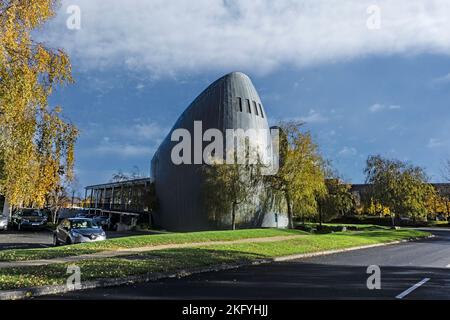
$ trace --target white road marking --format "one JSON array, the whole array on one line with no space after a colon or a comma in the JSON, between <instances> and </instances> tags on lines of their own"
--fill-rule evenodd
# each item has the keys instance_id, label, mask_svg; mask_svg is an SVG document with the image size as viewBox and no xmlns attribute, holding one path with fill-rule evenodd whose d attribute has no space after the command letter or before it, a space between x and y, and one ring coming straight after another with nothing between
<instances>
[{"instance_id":1,"label":"white road marking","mask_svg":"<svg viewBox=\"0 0 450 320\"><path fill-rule=\"evenodd\" d=\"M398 299L402 299L415 290L430 280L430 278L426 278L424 279L413 286L406 290L400 294L395 297Z\"/></svg>"}]
</instances>

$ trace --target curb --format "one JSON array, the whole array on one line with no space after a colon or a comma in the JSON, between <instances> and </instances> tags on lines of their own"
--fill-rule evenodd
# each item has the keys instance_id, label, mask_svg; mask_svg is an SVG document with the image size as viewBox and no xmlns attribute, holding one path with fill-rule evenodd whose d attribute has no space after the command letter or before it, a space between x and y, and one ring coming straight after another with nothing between
<instances>
[{"instance_id":1,"label":"curb","mask_svg":"<svg viewBox=\"0 0 450 320\"><path fill-rule=\"evenodd\" d=\"M165 273L154 273L143 275L112 279L105 279L83 282L80 288L71 289L64 285L56 285L19 289L4 291L0 291L0 300L19 300L48 295L65 293L90 289L111 287L125 285L130 285L155 281L172 278L181 278L196 274L229 270L247 266L266 264L285 261L308 258L328 255L365 249L380 247L433 238L436 236L431 235L427 237L421 237L404 240L348 248L309 253L284 256L265 259L259 259L251 261L231 264L227 264L208 267L182 270Z\"/></svg>"}]
</instances>

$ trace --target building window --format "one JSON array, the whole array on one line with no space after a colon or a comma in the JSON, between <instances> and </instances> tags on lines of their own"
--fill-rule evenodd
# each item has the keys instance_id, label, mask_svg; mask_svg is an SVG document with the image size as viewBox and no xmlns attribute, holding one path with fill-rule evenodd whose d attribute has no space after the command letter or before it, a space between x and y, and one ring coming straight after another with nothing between
<instances>
[{"instance_id":1,"label":"building window","mask_svg":"<svg viewBox=\"0 0 450 320\"><path fill-rule=\"evenodd\" d=\"M253 103L253 104L255 112L256 115L259 116L259 112L258 109L257 104L254 100Z\"/></svg>"},{"instance_id":2,"label":"building window","mask_svg":"<svg viewBox=\"0 0 450 320\"><path fill-rule=\"evenodd\" d=\"M238 102L237 108L238 110L236 111L242 112L243 110L242 102L242 98L239 97L237 98Z\"/></svg>"},{"instance_id":3,"label":"building window","mask_svg":"<svg viewBox=\"0 0 450 320\"><path fill-rule=\"evenodd\" d=\"M248 99L246 99L247 107L247 112L251 114L251 107L250 100Z\"/></svg>"},{"instance_id":4,"label":"building window","mask_svg":"<svg viewBox=\"0 0 450 320\"><path fill-rule=\"evenodd\" d=\"M259 104L259 106L260 112L262 117L264 118L264 115L261 104Z\"/></svg>"}]
</instances>

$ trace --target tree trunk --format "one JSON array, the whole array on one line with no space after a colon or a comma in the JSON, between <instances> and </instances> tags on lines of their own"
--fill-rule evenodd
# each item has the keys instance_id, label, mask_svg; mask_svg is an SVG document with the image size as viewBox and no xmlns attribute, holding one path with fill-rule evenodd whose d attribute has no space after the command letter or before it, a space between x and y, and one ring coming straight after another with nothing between
<instances>
[{"instance_id":1,"label":"tree trunk","mask_svg":"<svg viewBox=\"0 0 450 320\"><path fill-rule=\"evenodd\" d=\"M392 227L395 228L395 214L391 214L391 217Z\"/></svg>"},{"instance_id":2,"label":"tree trunk","mask_svg":"<svg viewBox=\"0 0 450 320\"><path fill-rule=\"evenodd\" d=\"M232 208L232 230L236 230L236 203L233 203Z\"/></svg>"},{"instance_id":3,"label":"tree trunk","mask_svg":"<svg viewBox=\"0 0 450 320\"><path fill-rule=\"evenodd\" d=\"M447 199L446 203L447 215L447 222L448 220L450 215L450 211L449 202Z\"/></svg>"},{"instance_id":4,"label":"tree trunk","mask_svg":"<svg viewBox=\"0 0 450 320\"><path fill-rule=\"evenodd\" d=\"M57 220L58 209L55 209L53 213L53 217L52 221L53 219L53 224L56 224Z\"/></svg>"},{"instance_id":5,"label":"tree trunk","mask_svg":"<svg viewBox=\"0 0 450 320\"><path fill-rule=\"evenodd\" d=\"M322 213L322 209L323 208L319 207L319 226L321 230L322 228L322 222L323 218Z\"/></svg>"},{"instance_id":6,"label":"tree trunk","mask_svg":"<svg viewBox=\"0 0 450 320\"><path fill-rule=\"evenodd\" d=\"M5 196L4 207L0 209L4 210L2 212L2 213L6 218L7 216L8 222L11 222L11 214L12 210L6 197Z\"/></svg>"},{"instance_id":7,"label":"tree trunk","mask_svg":"<svg viewBox=\"0 0 450 320\"><path fill-rule=\"evenodd\" d=\"M285 197L287 205L288 211L288 226L290 229L294 229L293 217L291 201L290 197L288 193L289 192L285 192Z\"/></svg>"}]
</instances>

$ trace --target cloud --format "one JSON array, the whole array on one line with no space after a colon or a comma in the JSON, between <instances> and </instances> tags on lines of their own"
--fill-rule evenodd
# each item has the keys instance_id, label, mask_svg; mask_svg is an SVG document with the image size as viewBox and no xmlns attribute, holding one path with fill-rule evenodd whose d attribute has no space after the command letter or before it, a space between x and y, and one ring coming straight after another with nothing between
<instances>
[{"instance_id":1,"label":"cloud","mask_svg":"<svg viewBox=\"0 0 450 320\"><path fill-rule=\"evenodd\" d=\"M120 124L114 123L105 126L94 124L88 125L86 130L82 131L83 142L89 145L84 153L87 157L92 153L103 156L134 157L138 157L145 158L152 155L158 146L169 131L169 129L164 127L153 121L134 120L133 122ZM106 131L109 136L104 136Z\"/></svg>"},{"instance_id":2,"label":"cloud","mask_svg":"<svg viewBox=\"0 0 450 320\"><path fill-rule=\"evenodd\" d=\"M338 155L346 157L352 156L356 156L358 153L356 149L357 148L345 146L338 152Z\"/></svg>"},{"instance_id":3,"label":"cloud","mask_svg":"<svg viewBox=\"0 0 450 320\"><path fill-rule=\"evenodd\" d=\"M111 155L125 157L145 157L153 154L154 151L155 150L147 146L139 145L126 144L112 143L105 143L93 148L95 149L91 150L100 155Z\"/></svg>"},{"instance_id":4,"label":"cloud","mask_svg":"<svg viewBox=\"0 0 450 320\"><path fill-rule=\"evenodd\" d=\"M378 103L369 107L370 112L374 113L386 110L396 110L401 109L401 106L396 105L392 105L386 106L388 105L378 104Z\"/></svg>"},{"instance_id":5,"label":"cloud","mask_svg":"<svg viewBox=\"0 0 450 320\"><path fill-rule=\"evenodd\" d=\"M160 126L157 122L149 121L151 122L139 122L127 127L120 128L118 133L124 137L139 141L145 141L152 142L156 143L161 141L168 133L171 129Z\"/></svg>"},{"instance_id":6,"label":"cloud","mask_svg":"<svg viewBox=\"0 0 450 320\"><path fill-rule=\"evenodd\" d=\"M66 48L76 62L77 69L103 69L111 67L121 67L157 76L175 75L179 73L212 70L251 70L255 73L267 73L285 64L300 68L317 64L340 61L371 55L413 54L424 53L450 54L450 2L446 0L399 0L395 1L383 0L376 1L381 11L380 29L371 30L366 26L370 17L366 10L373 4L374 0L297 0L253 0L127 0L125 6L123 0L79 0L75 2L81 8L81 30L70 30L66 27L67 7L74 4L73 0L64 0L57 18L44 30L41 38L50 44Z\"/></svg>"},{"instance_id":7,"label":"cloud","mask_svg":"<svg viewBox=\"0 0 450 320\"><path fill-rule=\"evenodd\" d=\"M436 78L432 80L432 84L437 85L441 85L445 84L450 83L450 73L443 76Z\"/></svg>"},{"instance_id":8,"label":"cloud","mask_svg":"<svg viewBox=\"0 0 450 320\"><path fill-rule=\"evenodd\" d=\"M311 109L308 114L309 115L288 119L285 120L291 120L303 122L310 124L324 123L329 121L329 119L325 116L318 112L312 109Z\"/></svg>"},{"instance_id":9,"label":"cloud","mask_svg":"<svg viewBox=\"0 0 450 320\"><path fill-rule=\"evenodd\" d=\"M83 137L92 139L97 141L102 138L105 142L116 141L118 140L138 143L143 142L152 143L152 144L161 142L163 138L167 135L171 128L162 126L154 121L146 121L137 119L129 122L113 122L107 125L103 125L95 123L90 123L83 129L82 134ZM105 132L108 132L109 136L104 136Z\"/></svg>"},{"instance_id":10,"label":"cloud","mask_svg":"<svg viewBox=\"0 0 450 320\"><path fill-rule=\"evenodd\" d=\"M446 145L446 142L440 139L432 138L430 138L427 146L432 149L433 148L438 148L443 146Z\"/></svg>"}]
</instances>

